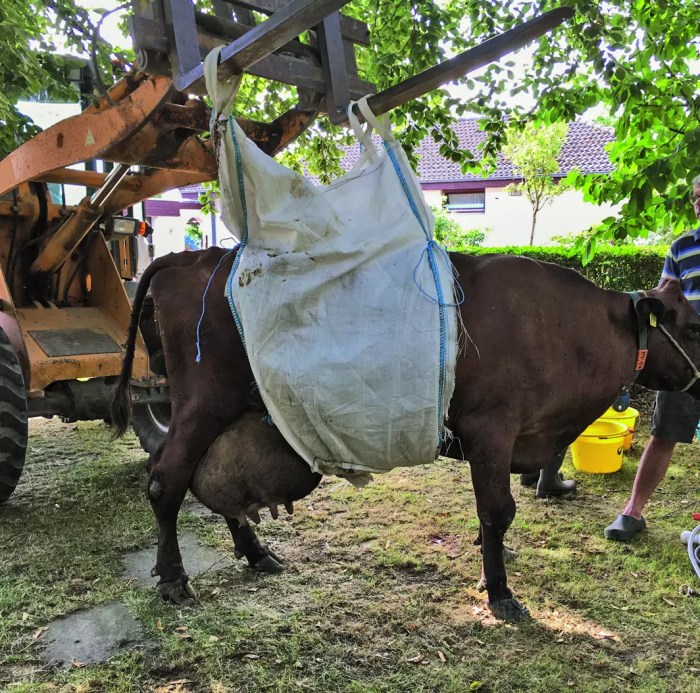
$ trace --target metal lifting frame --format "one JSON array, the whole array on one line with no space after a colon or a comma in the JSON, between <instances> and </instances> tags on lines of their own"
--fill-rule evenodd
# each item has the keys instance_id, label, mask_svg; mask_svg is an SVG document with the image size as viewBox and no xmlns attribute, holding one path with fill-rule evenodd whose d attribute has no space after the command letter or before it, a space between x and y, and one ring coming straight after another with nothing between
<instances>
[{"instance_id":1,"label":"metal lifting frame","mask_svg":"<svg viewBox=\"0 0 700 693\"><path fill-rule=\"evenodd\" d=\"M224 45L218 73L223 79L244 72L297 87L300 103L268 124L237 118L247 135L271 156L283 149L311 124L319 112L326 112L334 123L345 123L348 103L370 93L369 106L377 116L499 58L551 30L573 15L573 9L565 7L550 11L375 95L374 85L359 79L353 46L370 44L366 24L341 15L338 10L350 0L212 0L214 15L197 12L191 0L132 0L134 12L131 22L138 72L131 73L109 89L109 94L79 114L53 125L0 161L0 195L30 181L70 182L99 187L106 183L103 174L71 170L70 165L93 158L141 167L140 172L124 176L109 199L95 209L86 207L57 230L31 266L34 273L55 271L89 230L97 215L108 215L169 189L216 178L216 160L211 141L192 136L209 128L209 113L203 101L188 99L187 93L204 94L202 59L215 47ZM19 204L20 216L32 213L31 202ZM0 213L12 213L11 202L0 200ZM257 16L269 18L256 24Z\"/></svg>"},{"instance_id":2,"label":"metal lifting frame","mask_svg":"<svg viewBox=\"0 0 700 693\"><path fill-rule=\"evenodd\" d=\"M346 122L346 110L351 100L370 94L369 106L379 115L501 57L549 31L574 14L572 7L562 7L546 13L376 95L374 85L359 79L353 45L369 45L369 34L365 24L341 15L338 11L350 0L213 0L215 15L205 15L195 10L192 0L157 0L144 6L140 0L133 0L134 10L131 26L137 57L137 67L146 73L171 75L175 89L189 93L204 94L202 59L213 47L231 39L220 54L219 76L224 79L244 72L296 86L299 90L299 106L301 110L326 112L334 123ZM269 16L257 25L253 12ZM309 36L305 43L298 38L306 31Z\"/></svg>"}]
</instances>

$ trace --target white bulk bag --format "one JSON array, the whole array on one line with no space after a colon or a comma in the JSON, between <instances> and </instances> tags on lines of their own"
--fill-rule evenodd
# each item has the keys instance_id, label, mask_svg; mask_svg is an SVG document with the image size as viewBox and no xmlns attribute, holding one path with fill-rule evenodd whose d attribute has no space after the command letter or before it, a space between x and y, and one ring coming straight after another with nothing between
<instances>
[{"instance_id":1,"label":"white bulk bag","mask_svg":"<svg viewBox=\"0 0 700 693\"><path fill-rule=\"evenodd\" d=\"M443 424L453 389L457 339L457 314L453 293L453 272L447 255L432 239L433 219L403 150L392 135L386 120L376 120L363 100L358 105L369 125L364 132L348 110L363 151L355 168L328 186L317 186L263 153L243 132L229 113L237 84L216 83L217 49L205 61L206 84L215 106L213 129L217 145L224 223L242 242L228 282L227 296L261 394L275 424L292 447L316 471L348 476L432 462L437 456L444 431ZM384 149L378 152L371 138L371 124L382 138Z\"/></svg>"}]
</instances>

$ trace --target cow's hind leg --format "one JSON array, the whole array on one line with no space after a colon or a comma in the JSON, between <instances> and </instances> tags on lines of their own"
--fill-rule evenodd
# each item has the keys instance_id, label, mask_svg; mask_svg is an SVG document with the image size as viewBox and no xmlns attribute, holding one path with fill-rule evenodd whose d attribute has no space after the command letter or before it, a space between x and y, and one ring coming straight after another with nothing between
<instances>
[{"instance_id":1,"label":"cow's hind leg","mask_svg":"<svg viewBox=\"0 0 700 693\"><path fill-rule=\"evenodd\" d=\"M260 542L249 524L242 524L235 518L225 517L234 542L234 555L239 558L245 557L252 569L259 572L278 573L283 571L284 567L280 559L268 548Z\"/></svg>"},{"instance_id":2,"label":"cow's hind leg","mask_svg":"<svg viewBox=\"0 0 700 693\"><path fill-rule=\"evenodd\" d=\"M483 567L489 606L496 617L509 621L519 621L528 617L530 613L513 596L507 585L507 578L504 562L504 535L514 518L516 506L510 491L510 463L476 463L472 462L471 467L482 541Z\"/></svg>"},{"instance_id":3,"label":"cow's hind leg","mask_svg":"<svg viewBox=\"0 0 700 693\"><path fill-rule=\"evenodd\" d=\"M192 604L196 596L189 583L189 579L184 569L177 536L177 522L178 514L191 480L194 469L202 454L202 436L197 436L193 430L184 430L188 426L180 427L179 433L173 424L161 449L152 457L147 492L156 520L158 536L157 561L151 574L159 576L158 590L163 599L182 605Z\"/></svg>"}]
</instances>

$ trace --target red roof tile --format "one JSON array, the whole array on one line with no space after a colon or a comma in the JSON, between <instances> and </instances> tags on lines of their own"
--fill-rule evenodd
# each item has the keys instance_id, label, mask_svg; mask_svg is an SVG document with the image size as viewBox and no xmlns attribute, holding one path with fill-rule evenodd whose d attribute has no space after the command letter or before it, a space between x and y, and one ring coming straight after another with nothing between
<instances>
[{"instance_id":1,"label":"red roof tile","mask_svg":"<svg viewBox=\"0 0 700 693\"><path fill-rule=\"evenodd\" d=\"M583 122L575 122L570 125L568 133L559 158L560 168L559 175L563 176L573 169L578 169L585 173L601 173L610 172L612 168L608 155L604 148L607 143L613 140L613 134L609 130ZM514 175L512 164L501 154L498 155L497 168L484 177L474 173L462 173L459 165L444 158L439 153L439 145L430 137L426 137L422 142L418 150L419 161L418 168L418 177L422 183L512 179ZM458 137L461 148L469 150L478 158L479 152L478 146L485 140L485 134L478 129L478 121L474 119L461 119L454 124L453 128Z\"/></svg>"},{"instance_id":2,"label":"red roof tile","mask_svg":"<svg viewBox=\"0 0 700 693\"><path fill-rule=\"evenodd\" d=\"M612 166L604 146L614 139L613 133L605 128L579 121L571 124L559 157L560 171L556 176L563 176L573 169L577 169L585 173L606 173L612 171ZM515 176L511 163L501 154L498 155L496 169L484 176L474 173L462 173L459 164L443 158L439 153L439 145L429 135L421 143L418 149L418 176L422 184L453 183L467 181L485 181L512 180ZM460 148L471 151L478 159L479 155L478 145L485 140L485 134L478 129L478 120L475 118L459 120L452 126L458 137ZM356 162L359 155L359 145L352 145L347 149L341 164L346 171Z\"/></svg>"}]
</instances>

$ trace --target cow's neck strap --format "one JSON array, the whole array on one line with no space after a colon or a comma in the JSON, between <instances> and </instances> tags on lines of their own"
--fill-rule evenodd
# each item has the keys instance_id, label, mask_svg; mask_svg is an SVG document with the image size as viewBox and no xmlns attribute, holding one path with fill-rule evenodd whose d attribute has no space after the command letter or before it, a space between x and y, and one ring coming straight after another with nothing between
<instances>
[{"instance_id":1,"label":"cow's neck strap","mask_svg":"<svg viewBox=\"0 0 700 693\"><path fill-rule=\"evenodd\" d=\"M647 295L643 292L634 291L627 292L630 296L634 307L637 318L638 332L638 346L636 354L634 380L635 382L639 374L644 368L648 354L648 326L647 322L641 314L636 309L636 305L640 299Z\"/></svg>"},{"instance_id":2,"label":"cow's neck strap","mask_svg":"<svg viewBox=\"0 0 700 693\"><path fill-rule=\"evenodd\" d=\"M638 292L628 292L635 307L635 312L637 316L638 330L638 347L635 368L635 373L634 380L636 380L639 374L644 367L648 353L648 327L647 322L636 309L636 303L647 294L643 292ZM661 332L662 332L690 366L693 374L689 382L682 390L682 392L688 391L700 378L700 371L686 352L673 336L668 332L664 326L656 323L656 316L651 315L649 324L654 327L658 327Z\"/></svg>"}]
</instances>

